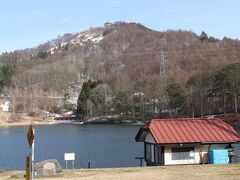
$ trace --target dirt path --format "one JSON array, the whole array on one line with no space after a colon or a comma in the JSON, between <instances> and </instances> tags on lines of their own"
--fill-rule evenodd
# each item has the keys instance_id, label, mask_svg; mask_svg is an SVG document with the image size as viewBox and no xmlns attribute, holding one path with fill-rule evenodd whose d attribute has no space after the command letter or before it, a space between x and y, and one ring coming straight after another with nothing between
<instances>
[{"instance_id":1,"label":"dirt path","mask_svg":"<svg viewBox=\"0 0 240 180\"><path fill-rule=\"evenodd\" d=\"M47 178L42 178L40 179L50 180L54 179L59 180L64 180L62 179L71 180L130 180L162 180L160 179L167 180L224 180L222 179L240 180L240 164L235 164L233 165L190 165L168 166L151 167L137 168L120 168L98 169L93 169L89 170L85 169L76 170L72 171L73 170L64 171L63 177ZM13 172L0 172L0 179L17 179L15 178L10 178L13 174L22 173L24 172ZM25 178L16 178L20 180Z\"/></svg>"}]
</instances>

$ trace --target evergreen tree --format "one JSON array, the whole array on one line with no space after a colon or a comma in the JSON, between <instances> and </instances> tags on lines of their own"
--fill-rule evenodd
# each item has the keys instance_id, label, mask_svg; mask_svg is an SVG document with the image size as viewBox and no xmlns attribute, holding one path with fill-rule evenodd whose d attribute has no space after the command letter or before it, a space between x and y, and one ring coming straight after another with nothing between
<instances>
[{"instance_id":1,"label":"evergreen tree","mask_svg":"<svg viewBox=\"0 0 240 180\"><path fill-rule=\"evenodd\" d=\"M204 42L208 40L208 36L203 30L200 36L200 39L203 43Z\"/></svg>"},{"instance_id":2,"label":"evergreen tree","mask_svg":"<svg viewBox=\"0 0 240 180\"><path fill-rule=\"evenodd\" d=\"M167 94L169 100L170 114L172 117L172 111L178 112L178 111L182 109L185 101L185 96L184 92L181 87L180 84L172 82L172 83L166 85L165 90Z\"/></svg>"},{"instance_id":3,"label":"evergreen tree","mask_svg":"<svg viewBox=\"0 0 240 180\"><path fill-rule=\"evenodd\" d=\"M240 63L234 63L236 64L231 64L226 66L222 69L217 72L214 79L214 93L220 96L221 97L223 97L224 103L224 108L226 112L227 101L226 103L227 96L234 99L234 113L237 114L238 112L238 97L240 93Z\"/></svg>"},{"instance_id":4,"label":"evergreen tree","mask_svg":"<svg viewBox=\"0 0 240 180\"><path fill-rule=\"evenodd\" d=\"M90 90L89 83L84 82L82 86L82 88L78 98L77 105L77 111L76 113L78 118L83 119L85 117L86 113L86 103L88 99L90 94Z\"/></svg>"},{"instance_id":5,"label":"evergreen tree","mask_svg":"<svg viewBox=\"0 0 240 180\"><path fill-rule=\"evenodd\" d=\"M77 117L83 120L84 119L85 119L87 115L88 107L87 107L91 92L91 88L92 89L96 88L98 84L103 83L100 81L93 81L93 82L89 79L88 81L83 83L81 91L78 98L77 105L77 109L76 113Z\"/></svg>"},{"instance_id":6,"label":"evergreen tree","mask_svg":"<svg viewBox=\"0 0 240 180\"><path fill-rule=\"evenodd\" d=\"M16 66L12 65L7 65L0 67L0 84L1 88L2 88L7 85L11 82L12 75L13 75L16 69Z\"/></svg>"}]
</instances>

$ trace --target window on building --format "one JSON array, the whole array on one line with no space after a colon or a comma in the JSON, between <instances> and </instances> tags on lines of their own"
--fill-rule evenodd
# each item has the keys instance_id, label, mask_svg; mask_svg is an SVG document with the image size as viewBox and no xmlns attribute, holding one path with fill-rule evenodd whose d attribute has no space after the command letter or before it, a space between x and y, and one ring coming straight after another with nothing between
<instances>
[{"instance_id":1,"label":"window on building","mask_svg":"<svg viewBox=\"0 0 240 180\"><path fill-rule=\"evenodd\" d=\"M155 145L151 144L151 162L154 162L154 146Z\"/></svg>"},{"instance_id":2,"label":"window on building","mask_svg":"<svg viewBox=\"0 0 240 180\"><path fill-rule=\"evenodd\" d=\"M146 147L146 159L150 161L151 159L151 144L148 144L147 142Z\"/></svg>"},{"instance_id":3,"label":"window on building","mask_svg":"<svg viewBox=\"0 0 240 180\"><path fill-rule=\"evenodd\" d=\"M154 151L155 157L154 162L158 165L162 164L161 163L161 146L155 145L154 147L155 153Z\"/></svg>"},{"instance_id":4,"label":"window on building","mask_svg":"<svg viewBox=\"0 0 240 180\"><path fill-rule=\"evenodd\" d=\"M146 160L150 162L155 163L157 165L161 164L161 146L160 146L154 144L146 143Z\"/></svg>"},{"instance_id":5,"label":"window on building","mask_svg":"<svg viewBox=\"0 0 240 180\"><path fill-rule=\"evenodd\" d=\"M172 148L172 160L183 160L190 159L194 159L194 147L181 147L179 148Z\"/></svg>"}]
</instances>

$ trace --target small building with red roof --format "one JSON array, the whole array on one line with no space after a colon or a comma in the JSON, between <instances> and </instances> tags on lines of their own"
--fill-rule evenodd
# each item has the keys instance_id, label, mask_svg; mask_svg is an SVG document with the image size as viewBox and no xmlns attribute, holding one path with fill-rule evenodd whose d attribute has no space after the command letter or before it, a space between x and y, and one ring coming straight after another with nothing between
<instances>
[{"instance_id":1,"label":"small building with red roof","mask_svg":"<svg viewBox=\"0 0 240 180\"><path fill-rule=\"evenodd\" d=\"M154 119L140 128L135 138L136 142L144 142L144 158L148 166L149 165L161 165L184 164L199 164L208 162L208 154L209 150L226 150L232 148L232 144L240 142L240 137L233 127L219 119L215 118L207 119L209 118L178 118L176 119Z\"/></svg>"}]
</instances>

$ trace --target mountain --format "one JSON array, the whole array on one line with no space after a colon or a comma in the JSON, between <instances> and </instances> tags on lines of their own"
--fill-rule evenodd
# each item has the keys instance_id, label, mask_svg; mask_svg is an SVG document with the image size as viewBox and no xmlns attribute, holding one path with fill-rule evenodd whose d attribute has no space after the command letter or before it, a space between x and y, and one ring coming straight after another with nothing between
<instances>
[{"instance_id":1,"label":"mountain","mask_svg":"<svg viewBox=\"0 0 240 180\"><path fill-rule=\"evenodd\" d=\"M88 79L97 80L101 80L110 87L112 96L115 96L119 91L124 92L128 92L129 95L138 92L142 92L147 95L150 99L156 99L160 94L155 90L159 88L159 77L164 68L165 75L167 79L181 84L184 88L194 79L199 76L213 72L224 65L240 61L240 41L231 39L226 37L221 40L209 36L205 33L198 35L192 32L180 30L169 30L162 32L152 30L140 24L134 23L117 22L113 23L105 23L103 27L92 28L83 32L71 34L66 34L37 47L1 54L0 59L0 65L13 64L17 66L13 81L10 87L23 90L21 96L25 93L27 94L35 88L36 94L53 97L66 97L71 102L75 104L83 82ZM165 64L160 69L160 62Z\"/></svg>"}]
</instances>

